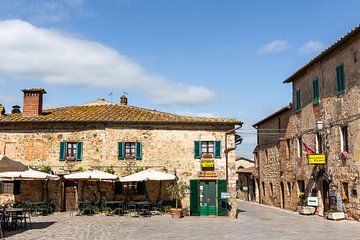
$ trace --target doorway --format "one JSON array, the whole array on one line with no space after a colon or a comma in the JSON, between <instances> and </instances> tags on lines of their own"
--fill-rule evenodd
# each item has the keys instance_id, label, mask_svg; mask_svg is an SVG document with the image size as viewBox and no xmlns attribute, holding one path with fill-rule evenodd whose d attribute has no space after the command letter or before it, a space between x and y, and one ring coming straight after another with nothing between
<instances>
[{"instance_id":1,"label":"doorway","mask_svg":"<svg viewBox=\"0 0 360 240\"><path fill-rule=\"evenodd\" d=\"M324 213L328 212L329 206L329 184L326 180L322 180L322 191L321 196L322 194L323 209L323 213Z\"/></svg>"},{"instance_id":2,"label":"doorway","mask_svg":"<svg viewBox=\"0 0 360 240\"><path fill-rule=\"evenodd\" d=\"M65 211L75 211L78 205L78 196L77 185L76 183L71 181L67 181L64 185L64 203Z\"/></svg>"},{"instance_id":3,"label":"doorway","mask_svg":"<svg viewBox=\"0 0 360 240\"><path fill-rule=\"evenodd\" d=\"M216 186L216 181L200 181L199 188L199 192L200 212L200 216L215 216L216 214Z\"/></svg>"},{"instance_id":4,"label":"doorway","mask_svg":"<svg viewBox=\"0 0 360 240\"><path fill-rule=\"evenodd\" d=\"M285 206L285 191L283 182L280 182L281 198L281 208L283 208L284 210Z\"/></svg>"}]
</instances>

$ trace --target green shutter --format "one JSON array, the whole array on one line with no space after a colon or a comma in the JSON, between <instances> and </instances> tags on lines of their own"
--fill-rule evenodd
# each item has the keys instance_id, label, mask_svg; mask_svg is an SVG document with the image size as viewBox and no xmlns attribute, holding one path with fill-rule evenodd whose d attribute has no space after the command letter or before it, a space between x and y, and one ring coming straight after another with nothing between
<instances>
[{"instance_id":1,"label":"green shutter","mask_svg":"<svg viewBox=\"0 0 360 240\"><path fill-rule=\"evenodd\" d=\"M337 94L342 94L345 90L345 80L344 69L344 65L342 64L338 66L337 66L336 70L337 84Z\"/></svg>"},{"instance_id":2,"label":"green shutter","mask_svg":"<svg viewBox=\"0 0 360 240\"><path fill-rule=\"evenodd\" d=\"M140 181L142 182L137 182L137 185L136 194L141 195L145 195L146 188L145 185L145 181Z\"/></svg>"},{"instance_id":3,"label":"green shutter","mask_svg":"<svg viewBox=\"0 0 360 240\"><path fill-rule=\"evenodd\" d=\"M221 158L221 142L220 140L216 140L215 143L215 158Z\"/></svg>"},{"instance_id":4,"label":"green shutter","mask_svg":"<svg viewBox=\"0 0 360 240\"><path fill-rule=\"evenodd\" d=\"M66 152L66 142L60 142L60 148L59 159L60 161L64 161L65 160Z\"/></svg>"},{"instance_id":5,"label":"green shutter","mask_svg":"<svg viewBox=\"0 0 360 240\"><path fill-rule=\"evenodd\" d=\"M218 182L218 216L227 216L228 214L227 204L228 205L227 199L221 199L221 192L227 192L227 181L223 179L219 179Z\"/></svg>"},{"instance_id":6,"label":"green shutter","mask_svg":"<svg viewBox=\"0 0 360 240\"><path fill-rule=\"evenodd\" d=\"M125 156L124 152L125 148L124 147L124 142L118 142L118 158L119 160L123 160L124 158L124 154Z\"/></svg>"},{"instance_id":7,"label":"green shutter","mask_svg":"<svg viewBox=\"0 0 360 240\"><path fill-rule=\"evenodd\" d=\"M141 160L142 158L142 143L140 142L136 142L136 160Z\"/></svg>"},{"instance_id":8,"label":"green shutter","mask_svg":"<svg viewBox=\"0 0 360 240\"><path fill-rule=\"evenodd\" d=\"M76 159L78 161L82 161L83 153L83 143L81 142L77 142L77 146Z\"/></svg>"},{"instance_id":9,"label":"green shutter","mask_svg":"<svg viewBox=\"0 0 360 240\"><path fill-rule=\"evenodd\" d=\"M301 99L300 90L299 88L296 92L296 106L295 104L296 108L296 111L300 111L301 109Z\"/></svg>"},{"instance_id":10,"label":"green shutter","mask_svg":"<svg viewBox=\"0 0 360 240\"><path fill-rule=\"evenodd\" d=\"M200 145L201 145L200 141L194 141L194 158L196 159L200 159L201 157L201 149Z\"/></svg>"},{"instance_id":11,"label":"green shutter","mask_svg":"<svg viewBox=\"0 0 360 240\"><path fill-rule=\"evenodd\" d=\"M16 180L14 181L13 194L15 195L19 195L20 193L20 188L21 182L20 180Z\"/></svg>"},{"instance_id":12,"label":"green shutter","mask_svg":"<svg viewBox=\"0 0 360 240\"><path fill-rule=\"evenodd\" d=\"M120 194L122 193L122 189L123 187L122 182L118 181L115 181L114 188L114 193L116 194Z\"/></svg>"},{"instance_id":13,"label":"green shutter","mask_svg":"<svg viewBox=\"0 0 360 240\"><path fill-rule=\"evenodd\" d=\"M190 180L190 215L193 216L199 216L199 180Z\"/></svg>"},{"instance_id":14,"label":"green shutter","mask_svg":"<svg viewBox=\"0 0 360 240\"><path fill-rule=\"evenodd\" d=\"M320 103L319 88L318 79L317 79L313 81L313 102L314 104L318 104Z\"/></svg>"}]
</instances>

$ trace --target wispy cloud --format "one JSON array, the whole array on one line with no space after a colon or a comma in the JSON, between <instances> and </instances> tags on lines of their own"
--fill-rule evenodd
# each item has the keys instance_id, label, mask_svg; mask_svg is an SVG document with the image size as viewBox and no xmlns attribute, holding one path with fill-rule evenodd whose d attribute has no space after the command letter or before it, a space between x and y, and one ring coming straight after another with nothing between
<instances>
[{"instance_id":1,"label":"wispy cloud","mask_svg":"<svg viewBox=\"0 0 360 240\"><path fill-rule=\"evenodd\" d=\"M201 117L216 118L217 116L216 114L207 112L197 112L185 111L183 112L179 112L177 113L178 115L194 117Z\"/></svg>"},{"instance_id":2,"label":"wispy cloud","mask_svg":"<svg viewBox=\"0 0 360 240\"><path fill-rule=\"evenodd\" d=\"M189 105L204 104L214 99L215 93L203 86L187 85L171 81L160 76L149 72L140 65L126 56L100 43L81 39L61 33L57 31L36 27L26 22L17 20L11 20L7 21L0 21L0 70L17 78L24 79L36 79L44 82L50 85L62 85L66 86L77 85L83 86L119 89L132 89L140 92L146 97L151 99L154 104L178 104Z\"/></svg>"},{"instance_id":3,"label":"wispy cloud","mask_svg":"<svg viewBox=\"0 0 360 240\"><path fill-rule=\"evenodd\" d=\"M302 55L309 55L314 53L318 53L322 50L323 50L325 46L320 42L318 41L310 40L302 45L298 50L299 54Z\"/></svg>"},{"instance_id":4,"label":"wispy cloud","mask_svg":"<svg viewBox=\"0 0 360 240\"><path fill-rule=\"evenodd\" d=\"M275 40L271 42L264 45L259 49L257 51L258 54L273 53L282 51L286 50L290 48L290 45L288 41L284 40Z\"/></svg>"}]
</instances>

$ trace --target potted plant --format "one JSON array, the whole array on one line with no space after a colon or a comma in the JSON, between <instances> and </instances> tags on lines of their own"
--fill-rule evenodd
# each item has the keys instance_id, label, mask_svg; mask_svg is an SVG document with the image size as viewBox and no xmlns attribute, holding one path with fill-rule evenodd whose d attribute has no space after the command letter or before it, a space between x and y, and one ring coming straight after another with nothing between
<instances>
[{"instance_id":1,"label":"potted plant","mask_svg":"<svg viewBox=\"0 0 360 240\"><path fill-rule=\"evenodd\" d=\"M177 181L173 184L172 184L167 187L167 191L171 200L175 200L175 208L172 208L171 211L172 218L179 218L183 217L183 209L178 207L179 200L180 202L185 196L187 188L188 190L188 186L184 181L180 180L182 181Z\"/></svg>"}]
</instances>

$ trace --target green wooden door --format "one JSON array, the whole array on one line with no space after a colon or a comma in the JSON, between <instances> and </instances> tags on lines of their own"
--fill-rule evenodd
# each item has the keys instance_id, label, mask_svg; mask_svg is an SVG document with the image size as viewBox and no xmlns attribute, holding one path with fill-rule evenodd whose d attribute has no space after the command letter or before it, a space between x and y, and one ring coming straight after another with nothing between
<instances>
[{"instance_id":1,"label":"green wooden door","mask_svg":"<svg viewBox=\"0 0 360 240\"><path fill-rule=\"evenodd\" d=\"M200 216L207 216L216 215L216 182L214 181L200 181L199 188L199 196L200 212Z\"/></svg>"}]
</instances>

